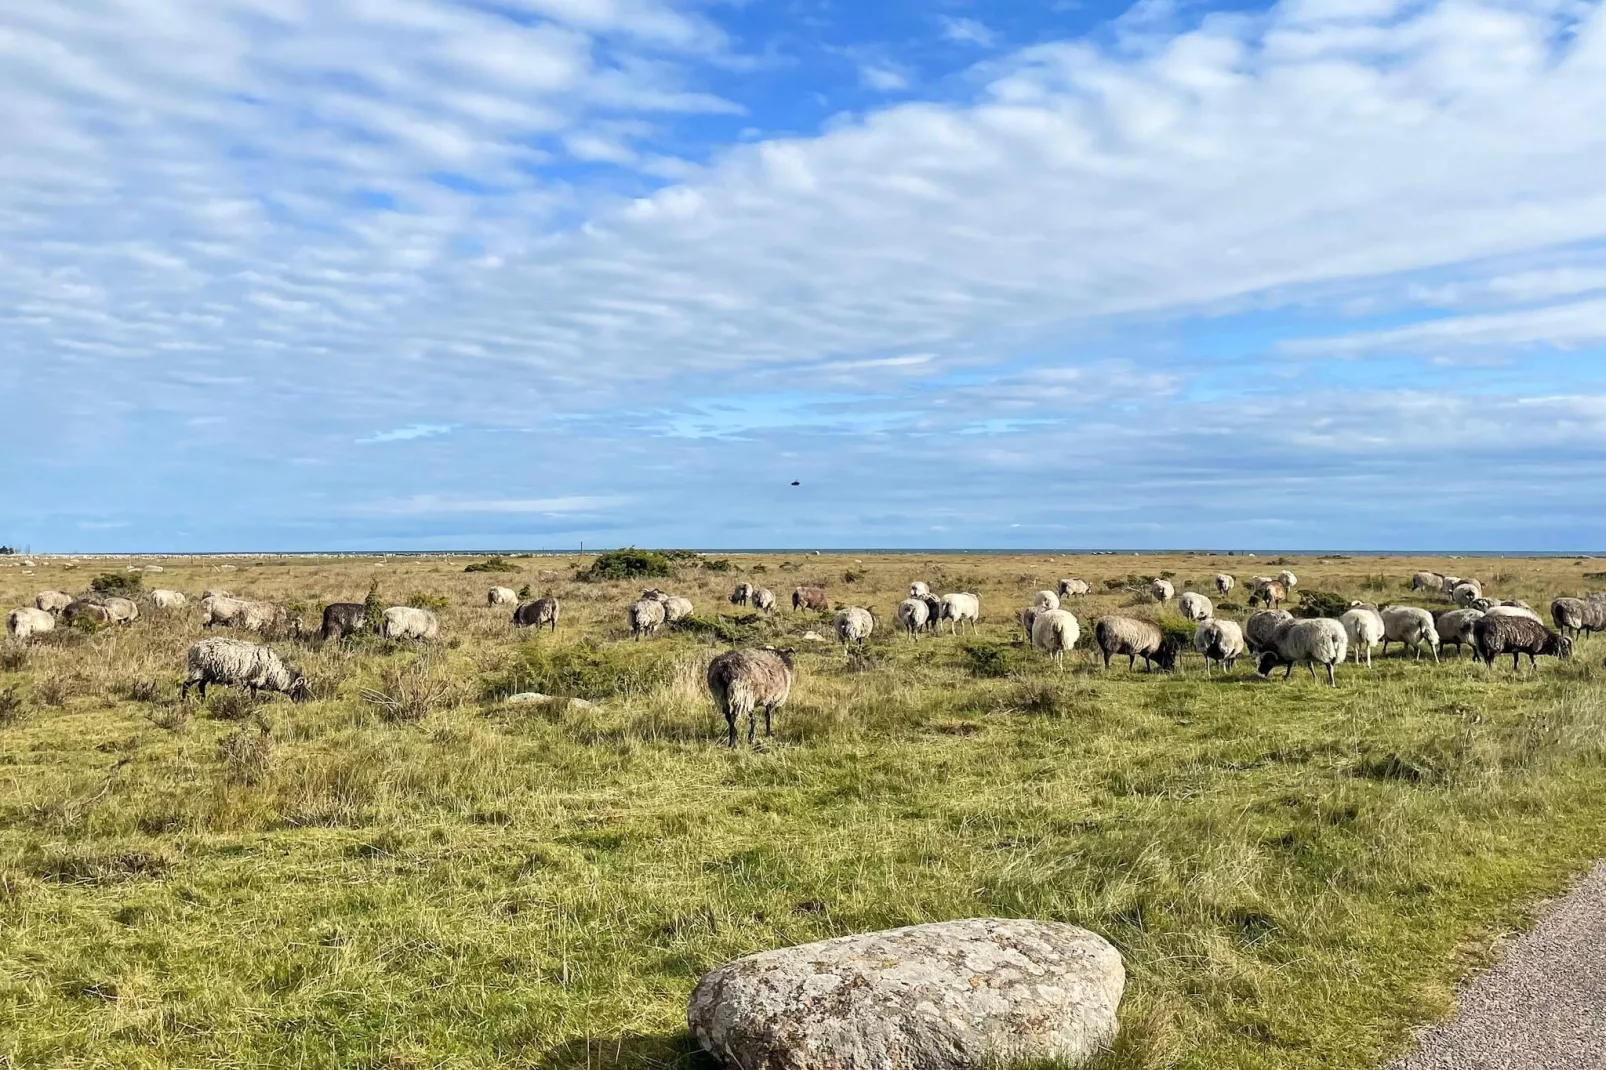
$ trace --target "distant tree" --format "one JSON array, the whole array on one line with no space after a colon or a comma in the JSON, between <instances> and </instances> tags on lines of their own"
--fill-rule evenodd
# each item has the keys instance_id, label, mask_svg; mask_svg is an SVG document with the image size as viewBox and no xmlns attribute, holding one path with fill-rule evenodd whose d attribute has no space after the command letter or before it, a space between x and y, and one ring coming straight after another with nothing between
<instances>
[{"instance_id":1,"label":"distant tree","mask_svg":"<svg viewBox=\"0 0 1606 1070\"><path fill-rule=\"evenodd\" d=\"M0 556L14 555L19 552L13 547L5 545L0 545Z\"/></svg>"}]
</instances>

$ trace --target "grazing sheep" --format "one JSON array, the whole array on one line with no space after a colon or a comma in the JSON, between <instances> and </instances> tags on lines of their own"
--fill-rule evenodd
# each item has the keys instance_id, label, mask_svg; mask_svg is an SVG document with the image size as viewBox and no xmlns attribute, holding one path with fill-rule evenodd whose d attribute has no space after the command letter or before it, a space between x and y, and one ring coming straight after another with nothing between
<instances>
[{"instance_id":1,"label":"grazing sheep","mask_svg":"<svg viewBox=\"0 0 1606 1070\"><path fill-rule=\"evenodd\" d=\"M1426 610L1414 607L1392 606L1382 610L1381 614L1385 627L1381 652L1386 656L1389 642L1401 643L1413 651L1417 659L1421 658L1421 648L1426 645L1433 654L1436 663L1439 659L1440 642L1433 616Z\"/></svg>"},{"instance_id":2,"label":"grazing sheep","mask_svg":"<svg viewBox=\"0 0 1606 1070\"><path fill-rule=\"evenodd\" d=\"M792 606L793 612L803 609L814 611L824 611L827 607L827 600L825 588L810 586L798 586L792 593Z\"/></svg>"},{"instance_id":3,"label":"grazing sheep","mask_svg":"<svg viewBox=\"0 0 1606 1070\"><path fill-rule=\"evenodd\" d=\"M360 634L367 630L366 607L361 603L332 603L324 608L319 635L322 641L337 641L348 635Z\"/></svg>"},{"instance_id":4,"label":"grazing sheep","mask_svg":"<svg viewBox=\"0 0 1606 1070\"><path fill-rule=\"evenodd\" d=\"M1335 666L1346 658L1348 641L1345 626L1337 620L1326 618L1290 620L1282 625L1273 637L1270 648L1260 654L1257 668L1260 676L1267 679L1271 671L1279 665L1287 665L1284 680L1289 678L1295 665L1305 664L1310 670L1313 681L1317 679L1315 666L1319 664L1326 667L1330 687L1336 687Z\"/></svg>"},{"instance_id":5,"label":"grazing sheep","mask_svg":"<svg viewBox=\"0 0 1606 1070\"><path fill-rule=\"evenodd\" d=\"M759 587L752 592L752 604L755 609L766 614L772 613L775 606L775 594L767 588Z\"/></svg>"},{"instance_id":6,"label":"grazing sheep","mask_svg":"<svg viewBox=\"0 0 1606 1070\"><path fill-rule=\"evenodd\" d=\"M1551 655L1564 659L1572 657L1573 639L1549 630L1540 622L1525 617L1493 616L1487 615L1473 625L1473 650L1476 658L1492 666L1496 657L1511 653L1513 670L1517 669L1520 656L1526 654L1529 658L1531 667L1537 668L1536 655Z\"/></svg>"},{"instance_id":7,"label":"grazing sheep","mask_svg":"<svg viewBox=\"0 0 1606 1070\"><path fill-rule=\"evenodd\" d=\"M1150 585L1149 592L1156 602L1164 604L1170 601L1175 595L1175 587L1166 579L1157 579Z\"/></svg>"},{"instance_id":8,"label":"grazing sheep","mask_svg":"<svg viewBox=\"0 0 1606 1070\"><path fill-rule=\"evenodd\" d=\"M1034 649L1049 656L1063 671L1063 655L1073 649L1079 637L1079 623L1074 615L1067 611L1055 608L1037 612L1031 629L1031 642Z\"/></svg>"},{"instance_id":9,"label":"grazing sheep","mask_svg":"<svg viewBox=\"0 0 1606 1070\"><path fill-rule=\"evenodd\" d=\"M493 608L506 605L516 605L518 601L518 595L512 588L497 586L489 589L487 593L487 608Z\"/></svg>"},{"instance_id":10,"label":"grazing sheep","mask_svg":"<svg viewBox=\"0 0 1606 1070\"><path fill-rule=\"evenodd\" d=\"M40 610L59 615L64 609L74 601L73 597L63 592L52 590L39 593L35 599L35 607Z\"/></svg>"},{"instance_id":11,"label":"grazing sheep","mask_svg":"<svg viewBox=\"0 0 1606 1070\"><path fill-rule=\"evenodd\" d=\"M1442 593L1447 597L1451 596L1456 587L1460 586L1465 581L1460 577L1447 575L1443 577L1444 585Z\"/></svg>"},{"instance_id":12,"label":"grazing sheep","mask_svg":"<svg viewBox=\"0 0 1606 1070\"><path fill-rule=\"evenodd\" d=\"M34 607L22 607L10 611L6 618L6 629L9 636L16 641L25 641L36 635L54 630L56 617L48 611Z\"/></svg>"},{"instance_id":13,"label":"grazing sheep","mask_svg":"<svg viewBox=\"0 0 1606 1070\"><path fill-rule=\"evenodd\" d=\"M1495 617L1518 617L1532 620L1543 625L1543 620L1537 613L1528 608L1513 605L1499 604L1485 610L1485 615Z\"/></svg>"},{"instance_id":14,"label":"grazing sheep","mask_svg":"<svg viewBox=\"0 0 1606 1070\"><path fill-rule=\"evenodd\" d=\"M729 597L731 605L747 606L753 594L753 585L744 582L737 585Z\"/></svg>"},{"instance_id":15,"label":"grazing sheep","mask_svg":"<svg viewBox=\"0 0 1606 1070\"><path fill-rule=\"evenodd\" d=\"M537 627L546 626L555 633L560 614L560 606L557 600L551 597L543 597L519 605L514 611L511 623L516 627Z\"/></svg>"},{"instance_id":16,"label":"grazing sheep","mask_svg":"<svg viewBox=\"0 0 1606 1070\"><path fill-rule=\"evenodd\" d=\"M1214 582L1219 594L1224 598L1228 597L1235 586L1236 582L1233 576L1225 573L1221 573L1216 575Z\"/></svg>"},{"instance_id":17,"label":"grazing sheep","mask_svg":"<svg viewBox=\"0 0 1606 1070\"><path fill-rule=\"evenodd\" d=\"M643 635L652 636L665 621L666 614L664 604L654 599L643 598L631 604L628 608L628 619L633 637L638 641Z\"/></svg>"},{"instance_id":18,"label":"grazing sheep","mask_svg":"<svg viewBox=\"0 0 1606 1070\"><path fill-rule=\"evenodd\" d=\"M1270 647L1272 639L1279 628L1285 623L1294 619L1291 613L1283 610L1264 610L1251 615L1246 622L1244 630L1248 651L1256 656Z\"/></svg>"},{"instance_id":19,"label":"grazing sheep","mask_svg":"<svg viewBox=\"0 0 1606 1070\"><path fill-rule=\"evenodd\" d=\"M82 622L92 624L110 624L112 620L111 612L105 605L87 600L78 599L71 602L61 611L62 620L71 626Z\"/></svg>"},{"instance_id":20,"label":"grazing sheep","mask_svg":"<svg viewBox=\"0 0 1606 1070\"><path fill-rule=\"evenodd\" d=\"M187 658L188 672L181 690L181 700L187 698L191 686L198 686L201 699L205 699L208 684L248 687L254 698L261 689L283 693L296 702L307 701L310 693L305 677L287 664L271 649L241 640L217 637L203 640L189 647Z\"/></svg>"},{"instance_id":21,"label":"grazing sheep","mask_svg":"<svg viewBox=\"0 0 1606 1070\"><path fill-rule=\"evenodd\" d=\"M381 634L385 639L423 641L437 639L439 632L439 623L434 614L424 609L406 606L386 608L381 626Z\"/></svg>"},{"instance_id":22,"label":"grazing sheep","mask_svg":"<svg viewBox=\"0 0 1606 1070\"><path fill-rule=\"evenodd\" d=\"M1042 590L1037 592L1033 599L1032 605L1039 610L1056 610L1060 608L1059 596L1054 591Z\"/></svg>"},{"instance_id":23,"label":"grazing sheep","mask_svg":"<svg viewBox=\"0 0 1606 1070\"><path fill-rule=\"evenodd\" d=\"M1214 606L1210 599L1202 594L1192 591L1181 594L1179 601L1179 609L1183 617L1189 620L1197 622L1210 619L1214 613Z\"/></svg>"},{"instance_id":24,"label":"grazing sheep","mask_svg":"<svg viewBox=\"0 0 1606 1070\"><path fill-rule=\"evenodd\" d=\"M1059 580L1058 589L1059 597L1079 597L1089 594L1091 590L1090 585L1084 580L1073 578L1068 578Z\"/></svg>"},{"instance_id":25,"label":"grazing sheep","mask_svg":"<svg viewBox=\"0 0 1606 1070\"><path fill-rule=\"evenodd\" d=\"M793 651L766 648L757 650L730 650L716 657L710 665L707 674L707 683L717 708L727 721L729 746L735 749L738 720L745 715L748 719L748 743L754 743L756 710L762 706L765 714L766 737L772 736L772 719L774 712L786 702L793 682Z\"/></svg>"},{"instance_id":26,"label":"grazing sheep","mask_svg":"<svg viewBox=\"0 0 1606 1070\"><path fill-rule=\"evenodd\" d=\"M925 581L913 581L909 587L909 598L923 598L931 593L929 586Z\"/></svg>"},{"instance_id":27,"label":"grazing sheep","mask_svg":"<svg viewBox=\"0 0 1606 1070\"><path fill-rule=\"evenodd\" d=\"M102 603L107 609L110 614L112 622L120 624L127 624L139 619L140 613L138 605L132 600L125 598L112 596L103 598Z\"/></svg>"},{"instance_id":28,"label":"grazing sheep","mask_svg":"<svg viewBox=\"0 0 1606 1070\"><path fill-rule=\"evenodd\" d=\"M1019 619L1025 633L1025 641L1029 646L1033 640L1033 630L1036 619L1040 611L1034 607L1027 607L1021 611Z\"/></svg>"},{"instance_id":29,"label":"grazing sheep","mask_svg":"<svg viewBox=\"0 0 1606 1070\"><path fill-rule=\"evenodd\" d=\"M1291 589L1297 586L1298 580L1294 573L1286 569L1279 573L1277 580L1279 583L1283 584L1285 588Z\"/></svg>"},{"instance_id":30,"label":"grazing sheep","mask_svg":"<svg viewBox=\"0 0 1606 1070\"><path fill-rule=\"evenodd\" d=\"M187 603L187 597L181 592L165 589L152 589L151 594L153 606L159 610L170 610L184 607Z\"/></svg>"},{"instance_id":31,"label":"grazing sheep","mask_svg":"<svg viewBox=\"0 0 1606 1070\"><path fill-rule=\"evenodd\" d=\"M1551 607L1552 620L1564 636L1570 631L1575 634L1591 634L1596 630L1606 629L1606 602L1566 597L1554 600Z\"/></svg>"},{"instance_id":32,"label":"grazing sheep","mask_svg":"<svg viewBox=\"0 0 1606 1070\"><path fill-rule=\"evenodd\" d=\"M1418 571L1413 575L1410 586L1412 591L1421 590L1430 590L1442 594L1445 590L1445 576L1429 571Z\"/></svg>"},{"instance_id":33,"label":"grazing sheep","mask_svg":"<svg viewBox=\"0 0 1606 1070\"><path fill-rule=\"evenodd\" d=\"M1458 606L1467 607L1482 596L1481 586L1475 581L1464 581L1451 591L1451 598Z\"/></svg>"},{"instance_id":34,"label":"grazing sheep","mask_svg":"<svg viewBox=\"0 0 1606 1070\"><path fill-rule=\"evenodd\" d=\"M935 634L939 631L942 612L942 604L940 599L936 596L929 593L921 598L928 606L927 630Z\"/></svg>"},{"instance_id":35,"label":"grazing sheep","mask_svg":"<svg viewBox=\"0 0 1606 1070\"><path fill-rule=\"evenodd\" d=\"M665 618L667 622L675 622L686 618L692 615L694 611L693 603L689 599L679 596L668 596L663 602L665 610Z\"/></svg>"},{"instance_id":36,"label":"grazing sheep","mask_svg":"<svg viewBox=\"0 0 1606 1070\"><path fill-rule=\"evenodd\" d=\"M1176 637L1168 635L1157 625L1150 621L1120 616L1112 616L1099 619L1095 625L1095 640L1103 655L1104 668L1108 669L1112 656L1124 655L1129 656L1129 670L1135 667L1135 658L1141 656L1145 659L1146 671L1152 672L1156 664L1166 671L1173 671L1182 645Z\"/></svg>"},{"instance_id":37,"label":"grazing sheep","mask_svg":"<svg viewBox=\"0 0 1606 1070\"><path fill-rule=\"evenodd\" d=\"M925 625L929 617L929 609L925 601L917 597L911 597L898 603L896 614L899 621L910 638L918 640L918 633Z\"/></svg>"},{"instance_id":38,"label":"grazing sheep","mask_svg":"<svg viewBox=\"0 0 1606 1070\"><path fill-rule=\"evenodd\" d=\"M1258 575L1251 578L1249 586L1252 591L1271 583L1276 582L1276 578L1270 576Z\"/></svg>"},{"instance_id":39,"label":"grazing sheep","mask_svg":"<svg viewBox=\"0 0 1606 1070\"><path fill-rule=\"evenodd\" d=\"M1486 613L1500 604L1496 600L1485 597L1479 597L1470 601L1462 608L1474 608Z\"/></svg>"},{"instance_id":40,"label":"grazing sheep","mask_svg":"<svg viewBox=\"0 0 1606 1070\"><path fill-rule=\"evenodd\" d=\"M1372 668L1372 648L1383 640L1386 629L1381 615L1377 610L1365 606L1352 608L1338 618L1345 629L1347 641L1358 666L1364 649L1367 668Z\"/></svg>"},{"instance_id":41,"label":"grazing sheep","mask_svg":"<svg viewBox=\"0 0 1606 1070\"><path fill-rule=\"evenodd\" d=\"M233 598L231 592L221 589L209 589L204 590L202 596L202 601L211 598Z\"/></svg>"},{"instance_id":42,"label":"grazing sheep","mask_svg":"<svg viewBox=\"0 0 1606 1070\"><path fill-rule=\"evenodd\" d=\"M203 627L209 628L221 625L260 632L286 621L286 611L280 606L270 602L255 601L215 595L203 599L201 603L203 614Z\"/></svg>"},{"instance_id":43,"label":"grazing sheep","mask_svg":"<svg viewBox=\"0 0 1606 1070\"><path fill-rule=\"evenodd\" d=\"M851 643L856 643L861 650L865 641L874 631L874 618L869 610L861 607L847 607L837 612L835 619L835 629L838 640L845 648Z\"/></svg>"},{"instance_id":44,"label":"grazing sheep","mask_svg":"<svg viewBox=\"0 0 1606 1070\"><path fill-rule=\"evenodd\" d=\"M1237 659L1246 651L1243 631L1235 621L1211 618L1202 622L1196 631L1193 642L1195 651L1204 657L1208 675L1212 661L1218 663L1224 672L1231 672Z\"/></svg>"},{"instance_id":45,"label":"grazing sheep","mask_svg":"<svg viewBox=\"0 0 1606 1070\"><path fill-rule=\"evenodd\" d=\"M1254 587L1249 600L1250 605L1262 604L1268 608L1276 608L1286 601L1288 596L1287 587L1278 580L1272 580Z\"/></svg>"},{"instance_id":46,"label":"grazing sheep","mask_svg":"<svg viewBox=\"0 0 1606 1070\"><path fill-rule=\"evenodd\" d=\"M1441 649L1446 646L1455 645L1457 658L1461 656L1463 645L1471 644L1473 625L1484 616L1484 611L1473 608L1462 608L1444 611L1435 618L1435 627L1440 637Z\"/></svg>"},{"instance_id":47,"label":"grazing sheep","mask_svg":"<svg viewBox=\"0 0 1606 1070\"><path fill-rule=\"evenodd\" d=\"M959 592L942 595L940 599L939 619L951 622L951 633L956 635L962 624L968 621L973 632L979 621L979 598L976 594Z\"/></svg>"}]
</instances>

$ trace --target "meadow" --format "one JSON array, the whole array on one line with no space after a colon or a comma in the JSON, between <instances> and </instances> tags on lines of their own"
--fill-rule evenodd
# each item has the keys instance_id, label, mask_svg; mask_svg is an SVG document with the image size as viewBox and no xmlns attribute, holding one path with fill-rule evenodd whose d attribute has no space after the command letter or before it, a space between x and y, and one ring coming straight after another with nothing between
<instances>
[{"instance_id":1,"label":"meadow","mask_svg":"<svg viewBox=\"0 0 1606 1070\"><path fill-rule=\"evenodd\" d=\"M1145 556L768 556L684 563L675 579L647 581L696 602L696 617L651 640L630 640L623 607L647 582L576 582L581 556L512 557L508 573L465 573L463 557L212 561L163 558L143 583L185 591L190 607L93 632L62 630L27 648L0 648L0 1067L704 1067L683 1033L686 997L705 971L749 951L922 921L995 914L1073 921L1106 936L1124 953L1129 977L1119 1040L1099 1068L1377 1068L1406 1048L1413 1029L1450 1012L1454 984L1543 898L1606 852L1606 638L1583 639L1573 660L1542 659L1538 671L1391 656L1340 670L1339 688L1256 678L1246 658L1231 677L1209 676L1191 652L1176 675L1098 669L1084 649L1099 614L1153 612L1125 581L1162 574L1212 595L1211 576L1295 570L1302 590L1443 608L1445 601L1404 589L1419 567L1480 577L1491 594L1533 603L1606 587L1594 560ZM186 647L202 636L195 600L206 586L297 604L313 625L323 602L361 601L373 582L386 603L435 602L443 630L436 644L280 639L272 645L309 676L315 699L302 705L215 688L204 702L178 700ZM798 681L769 741L730 750L702 680L709 658L734 642L796 647ZM1015 615L1035 591L1075 575L1095 592L1069 602L1085 638L1063 672L1024 646ZM892 633L892 610L912 580L981 594L983 621L976 634L911 641ZM863 654L802 638L830 634L829 616L786 611L792 586L824 582L833 602L872 607L879 629ZM42 589L78 590L127 561L0 567L0 609L27 604ZM492 583L556 595L564 613L555 635L516 632L484 596ZM767 619L725 601L740 580L774 588L782 607ZM506 703L528 689L595 702Z\"/></svg>"}]
</instances>

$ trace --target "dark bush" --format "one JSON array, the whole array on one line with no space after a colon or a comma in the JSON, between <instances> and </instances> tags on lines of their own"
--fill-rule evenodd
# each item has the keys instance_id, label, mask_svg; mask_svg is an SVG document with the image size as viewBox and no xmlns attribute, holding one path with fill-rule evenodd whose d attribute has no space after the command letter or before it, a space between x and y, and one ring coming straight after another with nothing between
<instances>
[{"instance_id":1,"label":"dark bush","mask_svg":"<svg viewBox=\"0 0 1606 1070\"><path fill-rule=\"evenodd\" d=\"M861 581L864 577L864 571L847 570L843 574L842 579L845 584L852 584Z\"/></svg>"},{"instance_id":2,"label":"dark bush","mask_svg":"<svg viewBox=\"0 0 1606 1070\"><path fill-rule=\"evenodd\" d=\"M632 547L603 553L598 556L588 568L577 573L575 578L582 582L591 582L671 577L675 575L674 563L685 551L673 551L667 552L640 550Z\"/></svg>"},{"instance_id":3,"label":"dark bush","mask_svg":"<svg viewBox=\"0 0 1606 1070\"><path fill-rule=\"evenodd\" d=\"M404 604L409 607L435 611L444 610L450 606L450 599L444 596L425 592L412 592L407 598Z\"/></svg>"},{"instance_id":4,"label":"dark bush","mask_svg":"<svg viewBox=\"0 0 1606 1070\"><path fill-rule=\"evenodd\" d=\"M1309 618L1325 617L1337 618L1349 609L1350 600L1338 594L1319 590L1298 590L1298 604L1288 608L1296 617Z\"/></svg>"},{"instance_id":5,"label":"dark bush","mask_svg":"<svg viewBox=\"0 0 1606 1070\"><path fill-rule=\"evenodd\" d=\"M90 588L98 594L128 597L132 597L140 591L142 586L142 579L139 574L129 573L104 573L93 578L90 583Z\"/></svg>"},{"instance_id":6,"label":"dark bush","mask_svg":"<svg viewBox=\"0 0 1606 1070\"><path fill-rule=\"evenodd\" d=\"M379 586L377 580L371 582L370 587L364 599L364 629L367 634L379 636L383 626L385 605L379 594Z\"/></svg>"},{"instance_id":7,"label":"dark bush","mask_svg":"<svg viewBox=\"0 0 1606 1070\"><path fill-rule=\"evenodd\" d=\"M970 642L961 647L963 666L971 677L987 679L1002 678L1017 674L1030 665L1032 660L1023 647L1014 644L979 642Z\"/></svg>"},{"instance_id":8,"label":"dark bush","mask_svg":"<svg viewBox=\"0 0 1606 1070\"><path fill-rule=\"evenodd\" d=\"M555 646L536 640L525 644L510 665L487 683L483 693L486 699L496 701L521 692L536 692L555 696L579 698L595 701L647 691L664 681L673 666L646 645L606 646L592 638L578 644Z\"/></svg>"},{"instance_id":9,"label":"dark bush","mask_svg":"<svg viewBox=\"0 0 1606 1070\"><path fill-rule=\"evenodd\" d=\"M473 563L464 568L464 573L501 573L518 571L517 566L500 555L493 555L485 561Z\"/></svg>"},{"instance_id":10,"label":"dark bush","mask_svg":"<svg viewBox=\"0 0 1606 1070\"><path fill-rule=\"evenodd\" d=\"M734 570L734 566L730 560L726 559L704 559L702 565L705 570L718 573L728 573Z\"/></svg>"},{"instance_id":11,"label":"dark bush","mask_svg":"<svg viewBox=\"0 0 1606 1070\"><path fill-rule=\"evenodd\" d=\"M669 625L671 630L693 634L724 644L734 646L754 645L769 641L774 633L774 625L772 619L756 613L735 617L716 616L711 619L692 616L684 618Z\"/></svg>"},{"instance_id":12,"label":"dark bush","mask_svg":"<svg viewBox=\"0 0 1606 1070\"><path fill-rule=\"evenodd\" d=\"M532 585L526 583L517 591L517 597L521 602L530 600L534 597Z\"/></svg>"}]
</instances>

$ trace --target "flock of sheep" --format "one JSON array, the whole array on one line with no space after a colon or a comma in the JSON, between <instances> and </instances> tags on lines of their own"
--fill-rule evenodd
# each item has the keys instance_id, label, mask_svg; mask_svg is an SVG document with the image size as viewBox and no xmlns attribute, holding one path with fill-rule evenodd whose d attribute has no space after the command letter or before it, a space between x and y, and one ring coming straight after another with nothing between
<instances>
[{"instance_id":1,"label":"flock of sheep","mask_svg":"<svg viewBox=\"0 0 1606 1070\"><path fill-rule=\"evenodd\" d=\"M1162 606L1175 600L1180 615L1195 625L1191 644L1207 668L1230 672L1239 658L1252 655L1261 678L1283 666L1285 680L1297 666L1325 668L1329 686L1337 686L1335 667L1350 657L1371 667L1373 647L1398 643L1420 659L1427 650L1437 661L1443 646L1471 646L1476 659L1492 665L1496 657L1512 655L1514 669L1522 655L1571 657L1574 636L1606 629L1606 595L1556 599L1551 606L1553 632L1526 603L1490 599L1477 581L1421 571L1412 578L1411 590L1441 593L1457 607L1436 615L1416 606L1354 604L1337 618L1298 618L1280 607L1299 580L1286 570L1276 577L1256 576L1249 583L1251 606L1265 606L1242 623L1217 617L1210 597L1190 590L1178 595L1169 580L1154 580L1147 593ZM735 746L738 720L747 717L749 741L755 736L757 710L763 709L767 736L774 711L786 702L793 682L793 651L768 648L729 651L712 660L706 684L728 725L730 745ZM307 681L268 647L234 638L207 638L189 647L183 693L217 684L284 693L297 702L309 697ZM31 607L15 608L6 617L7 634L19 642L53 630L58 624L124 625L140 618L139 605L129 598L44 591ZM1151 620L1110 614L1095 621L1092 638L1106 670L1114 657L1127 656L1130 670L1141 657L1147 669L1175 670L1186 640ZM1028 645L1060 665L1081 639L1081 623L1061 602L1091 593L1085 580L1063 579L1056 590L1040 590L1019 616ZM430 610L406 606L388 607L371 619L366 604L345 602L326 606L318 635L325 642L372 630L392 640L429 641L439 637L439 622ZM894 610L900 631L913 640L947 622L953 635L980 622L980 597L967 591L934 596L927 583L916 580ZM202 626L301 635L302 623L277 603L238 598L223 590L206 590L201 599ZM691 600L650 588L626 607L631 635L638 640L694 613ZM488 608L512 608L512 626L557 629L561 607L554 597L523 600L509 587L492 587L486 595ZM877 626L869 608L846 605L834 613L835 636L844 648L864 645ZM729 602L770 614L777 604L773 591L744 582L735 587ZM825 588L799 585L791 594L792 611L827 611ZM163 611L181 610L189 603L182 592L159 589L150 592L151 605ZM1238 582L1225 572L1213 578L1218 594L1229 596Z\"/></svg>"}]
</instances>

